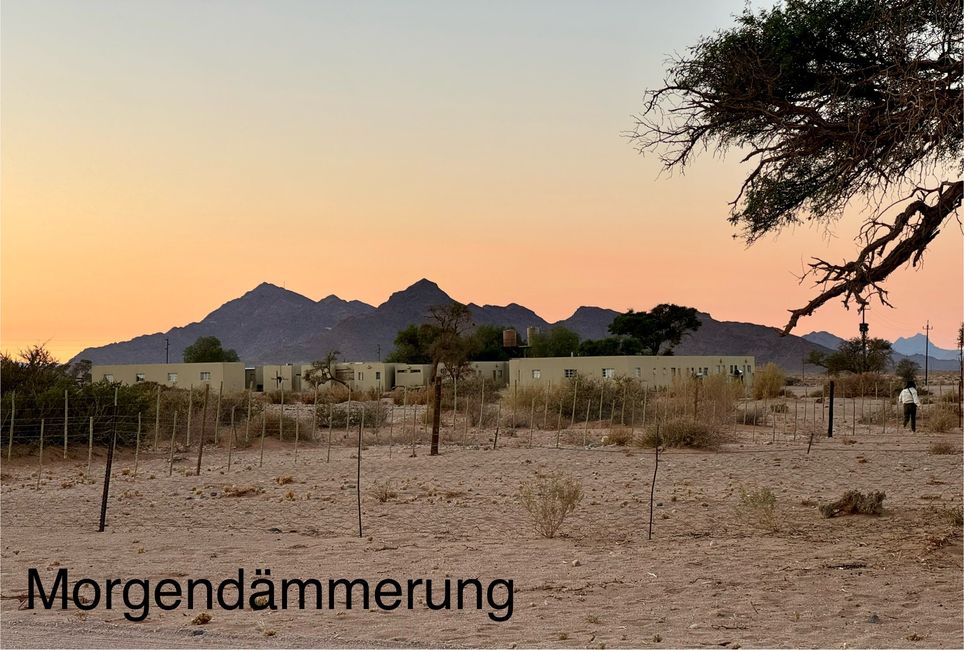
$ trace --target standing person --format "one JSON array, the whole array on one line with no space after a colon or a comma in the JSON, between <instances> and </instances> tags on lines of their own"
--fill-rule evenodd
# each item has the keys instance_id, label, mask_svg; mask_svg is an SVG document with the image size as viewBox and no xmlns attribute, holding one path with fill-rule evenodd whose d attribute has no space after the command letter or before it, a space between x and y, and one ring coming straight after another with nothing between
<instances>
[{"instance_id":1,"label":"standing person","mask_svg":"<svg viewBox=\"0 0 964 650\"><path fill-rule=\"evenodd\" d=\"M905 387L900 393L898 399L898 403L903 407L903 425L905 429L909 420L912 432L916 432L916 425L917 409L921 405L914 381L908 381Z\"/></svg>"}]
</instances>

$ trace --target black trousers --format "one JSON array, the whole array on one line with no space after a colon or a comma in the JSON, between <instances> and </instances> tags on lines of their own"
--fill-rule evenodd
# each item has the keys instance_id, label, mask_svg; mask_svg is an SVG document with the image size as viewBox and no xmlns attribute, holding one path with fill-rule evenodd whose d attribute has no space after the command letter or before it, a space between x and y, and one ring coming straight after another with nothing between
<instances>
[{"instance_id":1,"label":"black trousers","mask_svg":"<svg viewBox=\"0 0 964 650\"><path fill-rule=\"evenodd\" d=\"M916 427L917 405L913 403L908 403L903 405L903 426L906 427L909 420L912 432L916 432Z\"/></svg>"}]
</instances>

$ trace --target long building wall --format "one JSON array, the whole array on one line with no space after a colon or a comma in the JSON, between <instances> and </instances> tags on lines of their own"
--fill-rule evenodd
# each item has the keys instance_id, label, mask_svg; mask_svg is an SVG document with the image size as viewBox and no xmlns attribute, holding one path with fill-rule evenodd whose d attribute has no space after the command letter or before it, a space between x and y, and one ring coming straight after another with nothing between
<instances>
[{"instance_id":1,"label":"long building wall","mask_svg":"<svg viewBox=\"0 0 964 650\"><path fill-rule=\"evenodd\" d=\"M618 377L633 377L652 387L662 387L670 385L676 376L724 374L742 377L745 383L751 384L755 368L755 361L753 356L601 356L597 357L561 357L514 359L509 362L509 381L522 387L535 385L544 386L546 382L558 383L578 375L614 379Z\"/></svg>"},{"instance_id":2,"label":"long building wall","mask_svg":"<svg viewBox=\"0 0 964 650\"><path fill-rule=\"evenodd\" d=\"M91 379L96 382L104 380L129 384L152 382L171 387L186 388L208 384L216 390L223 381L224 392L231 392L245 390L245 366L240 361L229 363L194 363L94 365L91 369Z\"/></svg>"}]
</instances>

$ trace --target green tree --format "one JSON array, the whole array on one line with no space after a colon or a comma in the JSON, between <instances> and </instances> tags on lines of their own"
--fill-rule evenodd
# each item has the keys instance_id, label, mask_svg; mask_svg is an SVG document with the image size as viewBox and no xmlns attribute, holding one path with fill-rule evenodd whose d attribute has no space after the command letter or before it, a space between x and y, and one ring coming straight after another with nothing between
<instances>
[{"instance_id":1,"label":"green tree","mask_svg":"<svg viewBox=\"0 0 964 650\"><path fill-rule=\"evenodd\" d=\"M236 362L240 360L238 355L235 350L231 349L223 350L221 341L217 337L211 336L201 336L191 345L186 348L183 353L183 361L187 363L216 362Z\"/></svg>"},{"instance_id":2,"label":"green tree","mask_svg":"<svg viewBox=\"0 0 964 650\"><path fill-rule=\"evenodd\" d=\"M879 338L867 338L866 364L864 363L863 342L859 336L843 341L835 352L828 354L824 354L814 351L808 356L808 362L826 368L829 373L836 374L842 372L860 373L864 371L869 372L885 372L891 363L892 349L890 342Z\"/></svg>"},{"instance_id":3,"label":"green tree","mask_svg":"<svg viewBox=\"0 0 964 650\"><path fill-rule=\"evenodd\" d=\"M927 247L961 206L964 184L959 175L964 129L962 110L962 7L959 0L788 0L771 9L745 9L734 26L705 37L671 62L663 87L648 91L631 137L641 152L657 152L666 169L684 169L695 152L737 150L751 168L731 206L730 222L741 229L748 244L787 227L809 222L831 227L851 204L879 206L866 216L855 237L859 249L851 262L838 263L813 258L807 274L822 290L804 306L793 310L783 332L789 333L798 322L834 298L864 306L874 296L888 305L883 281L905 264L918 265Z\"/></svg>"},{"instance_id":4,"label":"green tree","mask_svg":"<svg viewBox=\"0 0 964 650\"><path fill-rule=\"evenodd\" d=\"M395 347L386 357L386 362L393 363L418 364L426 364L431 363L430 345L438 333L432 324L412 324L397 333L394 341Z\"/></svg>"},{"instance_id":5,"label":"green tree","mask_svg":"<svg viewBox=\"0 0 964 650\"><path fill-rule=\"evenodd\" d=\"M469 336L472 350L471 356L473 360L482 361L507 361L512 357L503 346L503 330L507 328L494 325L478 325Z\"/></svg>"},{"instance_id":6,"label":"green tree","mask_svg":"<svg viewBox=\"0 0 964 650\"><path fill-rule=\"evenodd\" d=\"M906 382L915 381L920 368L919 364L905 357L898 362L895 368L895 374Z\"/></svg>"},{"instance_id":7,"label":"green tree","mask_svg":"<svg viewBox=\"0 0 964 650\"><path fill-rule=\"evenodd\" d=\"M637 339L627 336L612 336L601 339L589 339L585 340L580 343L578 352L580 356L628 356L642 354L643 350L642 344Z\"/></svg>"},{"instance_id":8,"label":"green tree","mask_svg":"<svg viewBox=\"0 0 964 650\"><path fill-rule=\"evenodd\" d=\"M695 309L672 304L660 304L646 312L636 312L631 309L626 313L618 315L609 327L611 334L629 336L639 341L643 349L648 350L651 355L658 355L661 351L665 354L671 354L674 347L679 344L685 335L698 329L702 324Z\"/></svg>"},{"instance_id":9,"label":"green tree","mask_svg":"<svg viewBox=\"0 0 964 650\"><path fill-rule=\"evenodd\" d=\"M576 332L562 326L556 326L543 333L537 333L529 343L528 355L532 357L565 357L579 352L580 338Z\"/></svg>"}]
</instances>

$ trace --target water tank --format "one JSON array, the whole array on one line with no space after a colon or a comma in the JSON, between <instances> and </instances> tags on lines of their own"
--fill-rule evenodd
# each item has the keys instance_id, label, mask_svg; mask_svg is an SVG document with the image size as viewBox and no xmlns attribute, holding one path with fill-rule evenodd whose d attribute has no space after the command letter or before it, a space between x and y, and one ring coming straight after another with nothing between
<instances>
[{"instance_id":1,"label":"water tank","mask_svg":"<svg viewBox=\"0 0 964 650\"><path fill-rule=\"evenodd\" d=\"M539 328L534 326L529 326L531 327L527 327L527 344L532 346L533 341L539 334Z\"/></svg>"},{"instance_id":2,"label":"water tank","mask_svg":"<svg viewBox=\"0 0 964 650\"><path fill-rule=\"evenodd\" d=\"M513 329L504 329L503 332L503 348L514 348L518 347L517 332Z\"/></svg>"}]
</instances>

